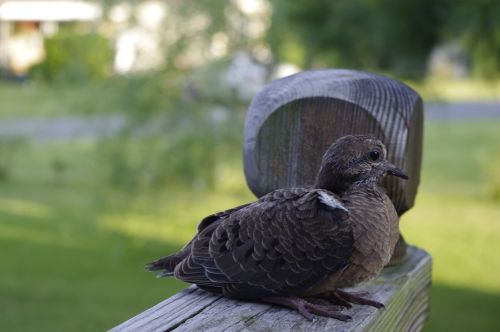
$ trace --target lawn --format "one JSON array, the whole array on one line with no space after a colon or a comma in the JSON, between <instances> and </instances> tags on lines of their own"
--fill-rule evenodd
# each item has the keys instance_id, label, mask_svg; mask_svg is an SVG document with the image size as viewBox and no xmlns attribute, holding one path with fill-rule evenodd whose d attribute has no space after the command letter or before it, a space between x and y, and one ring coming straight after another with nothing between
<instances>
[{"instance_id":1,"label":"lawn","mask_svg":"<svg viewBox=\"0 0 500 332\"><path fill-rule=\"evenodd\" d=\"M0 119L17 118L48 118L62 116L79 116L92 113L101 112L109 113L118 112L122 110L117 99L123 96L118 95L115 81L109 82L101 82L94 84L82 84L76 87L70 85L56 84L52 85L39 83L32 81L16 85L7 83L0 81ZM103 96L100 98L93 98L93 96Z\"/></svg>"},{"instance_id":2,"label":"lawn","mask_svg":"<svg viewBox=\"0 0 500 332\"><path fill-rule=\"evenodd\" d=\"M419 245L431 253L433 260L433 280L431 310L431 318L426 327L425 331L441 331L448 329L455 331L500 331L500 317L498 313L500 306L500 260L498 256L500 249L500 201L492 199L495 188L494 178L498 178L500 171L499 165L500 151L500 120L488 122L440 122L428 123L426 127L422 176L422 181L415 207L402 218L402 231L409 242Z\"/></svg>"},{"instance_id":3,"label":"lawn","mask_svg":"<svg viewBox=\"0 0 500 332\"><path fill-rule=\"evenodd\" d=\"M0 259L3 263L0 278L0 326L7 331L95 331L109 328L154 304L185 287L184 283L171 279L159 280L144 270L144 264L181 247L192 234L198 221L206 214L216 209L222 209L251 199L251 195L245 188L237 168L233 165L221 166L221 182L209 192L203 189L124 193L104 187L95 164L90 161L93 152L88 142L57 142L42 144L25 144L17 149L9 179L0 184ZM61 175L54 171L53 160L66 160L67 170ZM197 201L197 209L192 208L192 201Z\"/></svg>"},{"instance_id":4,"label":"lawn","mask_svg":"<svg viewBox=\"0 0 500 332\"><path fill-rule=\"evenodd\" d=\"M0 259L2 266L0 277L0 325L4 331L91 331L107 329L136 314L183 288L184 284L171 279L158 279L143 270L144 264L181 246L191 235L197 222L206 214L252 200L252 196L246 188L238 156L230 155L217 168L217 180L214 188L193 187L126 193L108 187L102 180L99 164L95 162L95 141L59 141L40 143L21 142L12 153L7 179L0 183ZM448 328L457 331L500 331L500 285L500 203L493 199L494 183L491 179L499 177L500 149L500 121L471 121L434 122L426 124L422 181L415 207L402 218L402 230L408 241L428 250L434 258L431 316L425 331L441 331ZM62 162L64 169L56 166Z\"/></svg>"}]
</instances>

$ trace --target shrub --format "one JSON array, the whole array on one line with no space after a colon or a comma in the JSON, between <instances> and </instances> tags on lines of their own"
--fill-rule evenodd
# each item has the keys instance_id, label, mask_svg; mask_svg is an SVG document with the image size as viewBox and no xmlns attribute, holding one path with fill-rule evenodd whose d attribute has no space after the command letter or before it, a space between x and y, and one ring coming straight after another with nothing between
<instances>
[{"instance_id":1,"label":"shrub","mask_svg":"<svg viewBox=\"0 0 500 332\"><path fill-rule=\"evenodd\" d=\"M101 140L98 153L105 177L111 186L127 190L165 189L180 186L191 186L207 188L214 186L217 165L225 161L228 155L239 155L242 135L243 112L239 112L239 106L228 107L221 105L226 101L219 98L201 97L196 93L190 93L184 80L174 72L158 72L146 74L127 76L106 90L108 100L114 100L122 115L126 120L126 126L118 136ZM197 82L193 82L201 91L205 91L204 86Z\"/></svg>"},{"instance_id":2,"label":"shrub","mask_svg":"<svg viewBox=\"0 0 500 332\"><path fill-rule=\"evenodd\" d=\"M99 80L104 78L109 75L113 56L113 52L106 38L96 33L80 33L72 31L63 31L56 35L45 40L44 44L45 48L46 56L43 62L37 65L32 68L32 73L35 77L49 82L80 83Z\"/></svg>"}]
</instances>

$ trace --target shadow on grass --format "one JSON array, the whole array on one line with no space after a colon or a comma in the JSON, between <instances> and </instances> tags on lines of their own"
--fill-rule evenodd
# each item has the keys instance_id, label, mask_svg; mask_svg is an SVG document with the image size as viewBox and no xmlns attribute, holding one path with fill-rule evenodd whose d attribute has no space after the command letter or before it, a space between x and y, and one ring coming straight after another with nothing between
<instances>
[{"instance_id":1,"label":"shadow on grass","mask_svg":"<svg viewBox=\"0 0 500 332\"><path fill-rule=\"evenodd\" d=\"M431 307L430 320L425 324L424 332L439 331L479 331L483 332L492 331L500 331L500 294L496 293L492 293L471 289L454 287L438 283L432 285L431 298Z\"/></svg>"}]
</instances>

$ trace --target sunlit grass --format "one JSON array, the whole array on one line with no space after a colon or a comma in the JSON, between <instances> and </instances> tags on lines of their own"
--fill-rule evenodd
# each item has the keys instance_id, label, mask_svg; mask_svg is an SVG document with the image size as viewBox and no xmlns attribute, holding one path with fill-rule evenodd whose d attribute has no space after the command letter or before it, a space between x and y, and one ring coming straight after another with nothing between
<instances>
[{"instance_id":1,"label":"sunlit grass","mask_svg":"<svg viewBox=\"0 0 500 332\"><path fill-rule=\"evenodd\" d=\"M102 94L104 87L98 84L92 84L81 85L76 88L71 86L61 85L40 84L33 81L28 81L22 84L16 84L0 82L0 118L43 118L63 116L75 116L93 113L107 113L117 111L116 105L110 100L114 97L109 94L102 98L89 98L89 96Z\"/></svg>"},{"instance_id":2,"label":"sunlit grass","mask_svg":"<svg viewBox=\"0 0 500 332\"><path fill-rule=\"evenodd\" d=\"M492 179L498 176L500 168L494 166L497 156L500 139L500 121L470 121L466 122L434 122L426 124L424 140L424 155L421 184L415 205L402 219L401 229L408 242L415 244L427 250L433 256L433 282L430 319L426 326L425 331L441 331L446 328L456 331L496 331L500 329L500 318L495 312L500 306L500 261L497 256L500 251L500 203L492 194Z\"/></svg>"},{"instance_id":3,"label":"sunlit grass","mask_svg":"<svg viewBox=\"0 0 500 332\"><path fill-rule=\"evenodd\" d=\"M127 211L127 214L112 214L104 216L100 227L106 230L112 230L131 237L147 240L153 240L166 241L180 246L190 240L196 230L196 226L206 215L235 206L254 199L249 194L245 195L233 195L220 191L216 191L208 193L204 192L187 192L178 190L178 192L172 192L167 195L162 195L163 201L160 202L158 196L154 200L155 204L152 201L142 202L141 207L136 210Z\"/></svg>"},{"instance_id":4,"label":"sunlit grass","mask_svg":"<svg viewBox=\"0 0 500 332\"><path fill-rule=\"evenodd\" d=\"M497 256L500 251L500 204L491 201L464 197L435 195L422 193L416 203L416 207L403 218L402 225L402 231L409 242L417 244L430 252L434 260L433 280L434 282L456 287L462 287L500 294L500 279L495 276L500 276L500 261Z\"/></svg>"},{"instance_id":5,"label":"sunlit grass","mask_svg":"<svg viewBox=\"0 0 500 332\"><path fill-rule=\"evenodd\" d=\"M13 214L16 214L26 216L33 218L48 218L50 215L50 211L47 207L40 203L26 200L9 198L0 198L0 210Z\"/></svg>"},{"instance_id":6,"label":"sunlit grass","mask_svg":"<svg viewBox=\"0 0 500 332\"><path fill-rule=\"evenodd\" d=\"M43 117L67 114L68 110L66 110L67 104L64 100L69 100L77 96L79 92L75 90L68 92L46 86L41 86L31 83L20 85L9 84L0 82L0 117L22 117L29 116L30 118L37 117ZM32 107L36 103L36 110Z\"/></svg>"},{"instance_id":7,"label":"sunlit grass","mask_svg":"<svg viewBox=\"0 0 500 332\"><path fill-rule=\"evenodd\" d=\"M431 101L453 102L462 101L475 101L479 100L484 101L496 101L500 100L500 80L457 79L449 79L429 78L421 82L405 82L419 92L424 98L424 100Z\"/></svg>"}]
</instances>

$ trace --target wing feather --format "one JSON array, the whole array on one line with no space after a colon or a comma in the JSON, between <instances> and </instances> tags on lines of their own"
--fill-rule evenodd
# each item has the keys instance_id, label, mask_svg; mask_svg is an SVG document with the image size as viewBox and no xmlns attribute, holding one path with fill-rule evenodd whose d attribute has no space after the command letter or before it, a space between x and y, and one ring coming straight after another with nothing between
<instances>
[{"instance_id":1,"label":"wing feather","mask_svg":"<svg viewBox=\"0 0 500 332\"><path fill-rule=\"evenodd\" d=\"M232 297L257 298L274 294L298 294L324 280L329 274L345 267L352 252L352 230L346 215L345 208L331 206L340 202L333 194L322 190L301 188L277 190L250 204L209 216L200 222L198 235L191 241L191 253L175 268L175 276L181 280L198 284L206 289L214 289Z\"/></svg>"}]
</instances>

